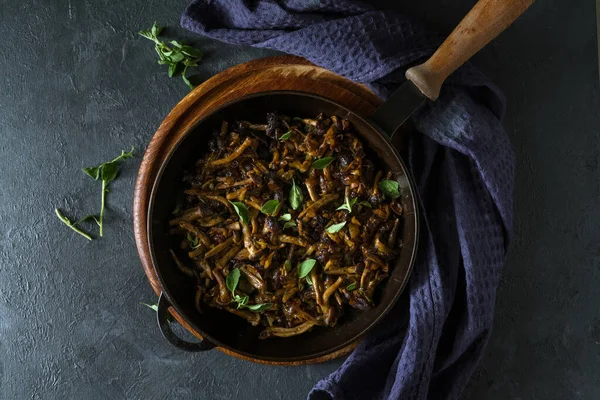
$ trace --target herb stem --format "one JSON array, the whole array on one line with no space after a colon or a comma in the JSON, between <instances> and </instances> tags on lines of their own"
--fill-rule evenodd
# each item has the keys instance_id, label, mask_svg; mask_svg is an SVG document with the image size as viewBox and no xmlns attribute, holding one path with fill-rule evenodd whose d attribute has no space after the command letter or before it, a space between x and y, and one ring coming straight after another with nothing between
<instances>
[{"instance_id":1,"label":"herb stem","mask_svg":"<svg viewBox=\"0 0 600 400\"><path fill-rule=\"evenodd\" d=\"M90 235L83 231L73 224L72 224L70 220L63 215L56 207L55 209L55 213L60 220L67 226L77 233L84 237L90 241L94 239L90 236Z\"/></svg>"},{"instance_id":2,"label":"herb stem","mask_svg":"<svg viewBox=\"0 0 600 400\"><path fill-rule=\"evenodd\" d=\"M105 208L105 200L106 194L108 191L106 187L107 183L107 181L106 180L102 180L102 186L101 205L101 209L100 211L98 223L99 227L99 236L102 237L103 235L103 219Z\"/></svg>"}]
</instances>

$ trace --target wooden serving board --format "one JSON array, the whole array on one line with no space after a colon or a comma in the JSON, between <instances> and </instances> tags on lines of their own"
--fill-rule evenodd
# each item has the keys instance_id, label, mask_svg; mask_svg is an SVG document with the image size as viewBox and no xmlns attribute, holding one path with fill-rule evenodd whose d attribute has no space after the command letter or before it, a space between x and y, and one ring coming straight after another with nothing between
<instances>
[{"instance_id":1,"label":"wooden serving board","mask_svg":"<svg viewBox=\"0 0 600 400\"><path fill-rule=\"evenodd\" d=\"M232 67L216 75L197 87L178 103L161 124L148 146L141 164L136 182L134 198L134 231L137 248L143 268L154 291L159 295L161 291L161 286L151 262L147 233L147 213L151 190L157 173L164 160L167 149L174 145L197 121L226 103L253 93L275 90L292 90L306 92L329 98L343 105L359 115L370 116L383 101L365 86L354 82L296 56L279 56L255 60ZM222 348L217 349L233 356L255 362L279 365L298 365L322 362L349 354L356 346L358 342L326 356L298 362L271 362L250 358ZM201 339L201 335L193 330L172 307L170 312L178 322L194 335Z\"/></svg>"}]
</instances>

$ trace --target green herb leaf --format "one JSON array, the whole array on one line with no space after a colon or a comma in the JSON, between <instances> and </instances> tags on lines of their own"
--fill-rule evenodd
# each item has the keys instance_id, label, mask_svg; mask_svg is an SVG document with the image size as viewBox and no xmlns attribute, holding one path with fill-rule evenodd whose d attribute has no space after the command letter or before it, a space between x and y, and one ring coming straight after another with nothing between
<instances>
[{"instance_id":1,"label":"green herb leaf","mask_svg":"<svg viewBox=\"0 0 600 400\"><path fill-rule=\"evenodd\" d=\"M117 176L118 170L116 162L112 161L114 162L109 162L102 165L101 172L101 176L102 180L106 182L110 182L114 180Z\"/></svg>"},{"instance_id":2,"label":"green herb leaf","mask_svg":"<svg viewBox=\"0 0 600 400\"><path fill-rule=\"evenodd\" d=\"M291 130L287 132L280 136L279 140L282 141L288 140L291 136Z\"/></svg>"},{"instance_id":3,"label":"green herb leaf","mask_svg":"<svg viewBox=\"0 0 600 400\"><path fill-rule=\"evenodd\" d=\"M293 184L289 194L289 203L293 210L297 210L300 206L304 198L302 192L302 190L295 184L295 180L293 178Z\"/></svg>"},{"instance_id":4,"label":"green herb leaf","mask_svg":"<svg viewBox=\"0 0 600 400\"><path fill-rule=\"evenodd\" d=\"M162 31L163 31L164 27L159 27L156 21L154 21L151 31L153 37L158 37Z\"/></svg>"},{"instance_id":5,"label":"green herb leaf","mask_svg":"<svg viewBox=\"0 0 600 400\"><path fill-rule=\"evenodd\" d=\"M72 223L71 220L62 214L59 209L55 208L55 213L60 220L67 226L74 231L87 239L91 241L93 238L88 234L82 230L77 227L77 223Z\"/></svg>"},{"instance_id":6,"label":"green herb leaf","mask_svg":"<svg viewBox=\"0 0 600 400\"><path fill-rule=\"evenodd\" d=\"M133 157L133 152L134 148L133 145L131 149L128 153L122 150L121 155L110 161L101 164L97 166L84 168L82 170L85 174L89 176L95 180L104 180L108 182L113 181L116 177L117 172L117 167L116 163L121 160L124 160Z\"/></svg>"},{"instance_id":7,"label":"green herb leaf","mask_svg":"<svg viewBox=\"0 0 600 400\"><path fill-rule=\"evenodd\" d=\"M307 259L298 265L298 274L300 279L305 278L311 271L315 265L317 260L313 259Z\"/></svg>"},{"instance_id":8,"label":"green herb leaf","mask_svg":"<svg viewBox=\"0 0 600 400\"><path fill-rule=\"evenodd\" d=\"M287 272L288 270L288 273L291 269L292 265L290 260L289 259L284 262L284 266Z\"/></svg>"},{"instance_id":9,"label":"green herb leaf","mask_svg":"<svg viewBox=\"0 0 600 400\"><path fill-rule=\"evenodd\" d=\"M200 50L188 45L183 45L180 47L182 52L187 55L194 58L199 59L203 56L203 52Z\"/></svg>"},{"instance_id":10,"label":"green herb leaf","mask_svg":"<svg viewBox=\"0 0 600 400\"><path fill-rule=\"evenodd\" d=\"M357 204L368 208L372 208L371 204L369 202L365 201L362 201Z\"/></svg>"},{"instance_id":11,"label":"green herb leaf","mask_svg":"<svg viewBox=\"0 0 600 400\"><path fill-rule=\"evenodd\" d=\"M393 180L381 180L378 185L384 196L390 199L395 199L399 197L400 197L399 186L398 182Z\"/></svg>"},{"instance_id":12,"label":"green herb leaf","mask_svg":"<svg viewBox=\"0 0 600 400\"><path fill-rule=\"evenodd\" d=\"M272 199L263 204L261 211L263 213L270 216L274 215L279 205L279 201L275 199Z\"/></svg>"},{"instance_id":13,"label":"green herb leaf","mask_svg":"<svg viewBox=\"0 0 600 400\"><path fill-rule=\"evenodd\" d=\"M95 180L99 180L100 178L101 169L99 165L98 167L91 167L83 168L82 171L89 176Z\"/></svg>"},{"instance_id":14,"label":"green herb leaf","mask_svg":"<svg viewBox=\"0 0 600 400\"><path fill-rule=\"evenodd\" d=\"M233 293L237 287L240 277L240 271L238 268L234 268L229 274L226 279L226 285L229 290Z\"/></svg>"},{"instance_id":15,"label":"green herb leaf","mask_svg":"<svg viewBox=\"0 0 600 400\"><path fill-rule=\"evenodd\" d=\"M156 312L158 312L158 304L149 304L141 302L138 304L146 306L155 311Z\"/></svg>"},{"instance_id":16,"label":"green herb leaf","mask_svg":"<svg viewBox=\"0 0 600 400\"><path fill-rule=\"evenodd\" d=\"M151 31L147 30L143 30L138 32L140 35L150 40L154 40L155 38L152 33Z\"/></svg>"},{"instance_id":17,"label":"green herb leaf","mask_svg":"<svg viewBox=\"0 0 600 400\"><path fill-rule=\"evenodd\" d=\"M327 228L327 232L330 233L336 233L340 231L346 224L346 222L340 222L342 223L334 224Z\"/></svg>"},{"instance_id":18,"label":"green herb leaf","mask_svg":"<svg viewBox=\"0 0 600 400\"><path fill-rule=\"evenodd\" d=\"M290 215L292 214L287 213L282 215L281 214L280 220L284 221L285 222L291 221L292 216Z\"/></svg>"},{"instance_id":19,"label":"green herb leaf","mask_svg":"<svg viewBox=\"0 0 600 400\"><path fill-rule=\"evenodd\" d=\"M265 311L271 308L272 308L273 304L271 303L261 303L263 304L247 305L246 308L254 312L260 312Z\"/></svg>"},{"instance_id":20,"label":"green herb leaf","mask_svg":"<svg viewBox=\"0 0 600 400\"><path fill-rule=\"evenodd\" d=\"M198 237L192 237L190 233L188 233L186 237L192 249L195 249L199 247L200 246L199 239Z\"/></svg>"},{"instance_id":21,"label":"green herb leaf","mask_svg":"<svg viewBox=\"0 0 600 400\"><path fill-rule=\"evenodd\" d=\"M335 157L326 157L315 160L312 164L312 168L317 169L323 169L333 162L335 159Z\"/></svg>"},{"instance_id":22,"label":"green herb leaf","mask_svg":"<svg viewBox=\"0 0 600 400\"><path fill-rule=\"evenodd\" d=\"M356 202L357 200L357 198L355 198L351 200L346 196L345 197L345 203L336 209L337 210L346 210L350 213L352 212L352 208Z\"/></svg>"},{"instance_id":23,"label":"green herb leaf","mask_svg":"<svg viewBox=\"0 0 600 400\"><path fill-rule=\"evenodd\" d=\"M177 68L177 64L173 64L169 65L168 75L169 77L173 77L175 73Z\"/></svg>"},{"instance_id":24,"label":"green herb leaf","mask_svg":"<svg viewBox=\"0 0 600 400\"><path fill-rule=\"evenodd\" d=\"M305 277L307 283L311 286L313 286L312 278L309 276L311 275L307 275L306 278Z\"/></svg>"},{"instance_id":25,"label":"green herb leaf","mask_svg":"<svg viewBox=\"0 0 600 400\"><path fill-rule=\"evenodd\" d=\"M230 202L233 206L240 219L243 224L248 224L249 222L249 213L244 203L240 202Z\"/></svg>"},{"instance_id":26,"label":"green herb leaf","mask_svg":"<svg viewBox=\"0 0 600 400\"><path fill-rule=\"evenodd\" d=\"M351 291L355 289L356 287L356 283L354 282L350 284L346 287L346 290Z\"/></svg>"},{"instance_id":27,"label":"green herb leaf","mask_svg":"<svg viewBox=\"0 0 600 400\"><path fill-rule=\"evenodd\" d=\"M249 299L249 298L247 295L243 296L235 295L233 299L233 301L238 303L237 308L239 309L245 306L247 303Z\"/></svg>"},{"instance_id":28,"label":"green herb leaf","mask_svg":"<svg viewBox=\"0 0 600 400\"><path fill-rule=\"evenodd\" d=\"M288 221L290 222L286 222L283 226L283 229L287 229L288 228L297 226L296 222L294 221Z\"/></svg>"},{"instance_id":29,"label":"green herb leaf","mask_svg":"<svg viewBox=\"0 0 600 400\"><path fill-rule=\"evenodd\" d=\"M190 89L191 90L193 90L195 87L187 77L186 74L188 66L186 65L182 73L182 78L183 80Z\"/></svg>"}]
</instances>

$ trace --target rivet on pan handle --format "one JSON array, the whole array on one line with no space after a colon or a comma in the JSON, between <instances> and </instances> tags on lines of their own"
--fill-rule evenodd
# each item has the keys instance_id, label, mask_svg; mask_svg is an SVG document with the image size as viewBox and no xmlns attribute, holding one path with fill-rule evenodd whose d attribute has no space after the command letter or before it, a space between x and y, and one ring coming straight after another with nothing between
<instances>
[{"instance_id":1,"label":"rivet on pan handle","mask_svg":"<svg viewBox=\"0 0 600 400\"><path fill-rule=\"evenodd\" d=\"M168 310L171 305L164 294L165 293L161 293L158 303L157 318L158 324L162 334L169 343L181 350L192 352L196 352L205 351L213 349L215 345L205 340L195 343L186 341L178 337L171 328L171 323L169 320L169 314Z\"/></svg>"}]
</instances>

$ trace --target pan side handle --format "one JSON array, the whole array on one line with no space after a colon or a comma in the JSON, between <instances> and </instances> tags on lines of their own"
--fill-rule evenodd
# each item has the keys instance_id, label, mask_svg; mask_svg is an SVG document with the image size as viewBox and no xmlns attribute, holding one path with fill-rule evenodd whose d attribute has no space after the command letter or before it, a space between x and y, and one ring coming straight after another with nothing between
<instances>
[{"instance_id":1,"label":"pan side handle","mask_svg":"<svg viewBox=\"0 0 600 400\"><path fill-rule=\"evenodd\" d=\"M215 345L205 339L196 343L188 342L178 337L173 331L170 324L168 309L171 306L164 293L161 293L158 303L157 321L162 334L167 341L174 346L182 350L190 352L196 352L205 351L213 349Z\"/></svg>"}]
</instances>

